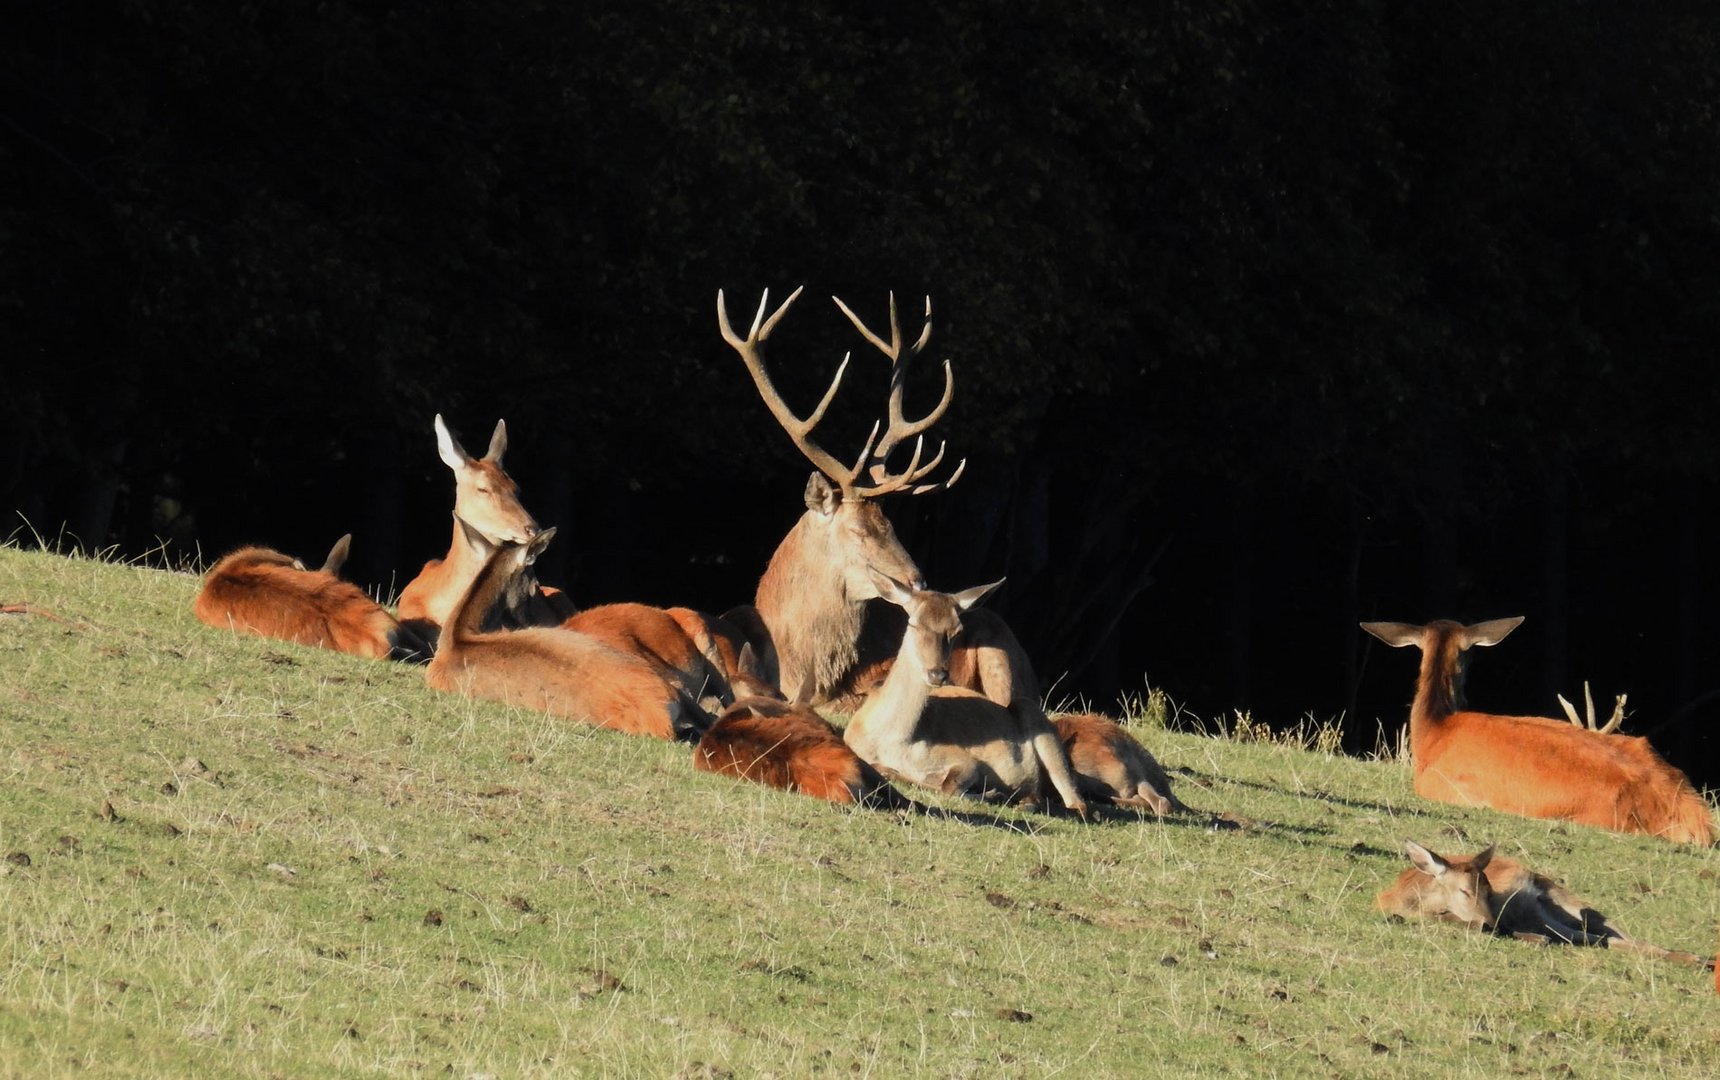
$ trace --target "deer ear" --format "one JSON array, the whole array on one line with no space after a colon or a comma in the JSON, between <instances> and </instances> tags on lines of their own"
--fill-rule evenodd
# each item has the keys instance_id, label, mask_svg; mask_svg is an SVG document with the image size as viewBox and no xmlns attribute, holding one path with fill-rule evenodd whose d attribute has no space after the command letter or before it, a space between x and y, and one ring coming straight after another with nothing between
<instances>
[{"instance_id":1,"label":"deer ear","mask_svg":"<svg viewBox=\"0 0 1720 1080\"><path fill-rule=\"evenodd\" d=\"M1484 871L1491 861L1495 852L1495 845L1490 845L1470 859L1471 867L1478 872Z\"/></svg>"},{"instance_id":2,"label":"deer ear","mask_svg":"<svg viewBox=\"0 0 1720 1080\"><path fill-rule=\"evenodd\" d=\"M833 515L841 500L841 494L822 473L814 472L809 478L804 493L805 506L810 510L826 517Z\"/></svg>"},{"instance_id":3,"label":"deer ear","mask_svg":"<svg viewBox=\"0 0 1720 1080\"><path fill-rule=\"evenodd\" d=\"M487 561L499 546L488 539L483 533L456 514L454 518L461 529L468 544L482 561Z\"/></svg>"},{"instance_id":4,"label":"deer ear","mask_svg":"<svg viewBox=\"0 0 1720 1080\"><path fill-rule=\"evenodd\" d=\"M1387 644L1396 647L1403 647L1420 644L1424 633L1423 627L1397 622L1364 622L1359 625L1366 632Z\"/></svg>"},{"instance_id":5,"label":"deer ear","mask_svg":"<svg viewBox=\"0 0 1720 1080\"><path fill-rule=\"evenodd\" d=\"M451 434L440 413L435 415L434 428L437 439L439 456L451 469L458 470L464 467L470 458Z\"/></svg>"},{"instance_id":6,"label":"deer ear","mask_svg":"<svg viewBox=\"0 0 1720 1080\"><path fill-rule=\"evenodd\" d=\"M1008 579L1004 578L990 584L974 587L952 595L961 610L968 610L1001 585Z\"/></svg>"},{"instance_id":7,"label":"deer ear","mask_svg":"<svg viewBox=\"0 0 1720 1080\"><path fill-rule=\"evenodd\" d=\"M1405 852L1413 866L1418 870L1431 876L1437 877L1449 869L1449 865L1445 859L1428 849L1412 840L1405 840Z\"/></svg>"},{"instance_id":8,"label":"deer ear","mask_svg":"<svg viewBox=\"0 0 1720 1080\"><path fill-rule=\"evenodd\" d=\"M335 543L320 570L332 576L338 576L349 556L352 534L348 533L344 535Z\"/></svg>"},{"instance_id":9,"label":"deer ear","mask_svg":"<svg viewBox=\"0 0 1720 1080\"><path fill-rule=\"evenodd\" d=\"M507 448L507 434L504 420L498 419L484 460L500 465L504 454Z\"/></svg>"},{"instance_id":10,"label":"deer ear","mask_svg":"<svg viewBox=\"0 0 1720 1080\"><path fill-rule=\"evenodd\" d=\"M524 565L530 566L536 562L556 534L556 527L552 526L537 533L532 539L527 542L524 558Z\"/></svg>"},{"instance_id":11,"label":"deer ear","mask_svg":"<svg viewBox=\"0 0 1720 1080\"><path fill-rule=\"evenodd\" d=\"M882 598L899 606L906 607L912 599L913 591L910 587L896 580L892 577L868 565L866 571L878 594Z\"/></svg>"},{"instance_id":12,"label":"deer ear","mask_svg":"<svg viewBox=\"0 0 1720 1080\"><path fill-rule=\"evenodd\" d=\"M1466 647L1495 645L1503 640L1524 621L1524 616L1518 616L1484 622L1465 627L1463 631Z\"/></svg>"}]
</instances>

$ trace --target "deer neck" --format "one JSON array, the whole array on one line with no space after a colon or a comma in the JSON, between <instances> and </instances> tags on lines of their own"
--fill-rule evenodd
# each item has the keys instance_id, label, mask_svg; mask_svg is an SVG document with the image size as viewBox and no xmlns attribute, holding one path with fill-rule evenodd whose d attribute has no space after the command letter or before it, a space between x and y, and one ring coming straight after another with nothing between
<instances>
[{"instance_id":1,"label":"deer neck","mask_svg":"<svg viewBox=\"0 0 1720 1080\"><path fill-rule=\"evenodd\" d=\"M1411 710L1412 753L1415 749L1413 744L1439 728L1453 714L1463 707L1464 654L1455 648L1443 635L1424 645L1415 698Z\"/></svg>"},{"instance_id":2,"label":"deer neck","mask_svg":"<svg viewBox=\"0 0 1720 1080\"><path fill-rule=\"evenodd\" d=\"M905 634L896 661L885 680L865 702L868 728L873 738L885 742L905 742L912 739L933 689L925 677L927 666L924 658L920 655L916 629L910 625Z\"/></svg>"},{"instance_id":3,"label":"deer neck","mask_svg":"<svg viewBox=\"0 0 1720 1080\"><path fill-rule=\"evenodd\" d=\"M855 598L848 593L845 556L830 529L809 510L791 530L773 554L755 594L755 606L770 632L777 650L782 688L794 700L820 702L854 665L865 612L865 597Z\"/></svg>"},{"instance_id":4,"label":"deer neck","mask_svg":"<svg viewBox=\"0 0 1720 1080\"><path fill-rule=\"evenodd\" d=\"M516 556L510 548L503 548L494 553L487 561L479 564L469 586L456 602L441 630L437 650L440 655L484 633L486 618L499 601L503 601L514 576ZM466 550L475 558L477 553L468 546Z\"/></svg>"}]
</instances>

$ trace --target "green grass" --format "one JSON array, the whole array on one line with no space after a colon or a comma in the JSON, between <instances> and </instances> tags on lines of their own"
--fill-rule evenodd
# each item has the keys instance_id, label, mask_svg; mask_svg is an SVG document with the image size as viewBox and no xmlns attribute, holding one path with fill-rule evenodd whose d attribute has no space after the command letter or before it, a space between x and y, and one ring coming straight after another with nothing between
<instances>
[{"instance_id":1,"label":"green grass","mask_svg":"<svg viewBox=\"0 0 1720 1080\"><path fill-rule=\"evenodd\" d=\"M1706 972L1602 950L1539 948L1440 926L1390 925L1372 910L1372 895L1399 872L1402 837L1465 853L1488 842L1571 885L1636 935L1670 947L1712 952L1719 909L1715 852L1419 801L1402 762L1354 760L1290 746L1138 728L1191 804L1258 822L1239 832L1118 815L1096 824L999 811L969 822L853 812L691 770L688 748L589 730L428 691L419 670L210 630L192 619L193 576L0 548L0 601L27 601L63 617L0 616L0 1076L649 1076L1711 1076L1720 1070L1720 1006Z\"/></svg>"}]
</instances>

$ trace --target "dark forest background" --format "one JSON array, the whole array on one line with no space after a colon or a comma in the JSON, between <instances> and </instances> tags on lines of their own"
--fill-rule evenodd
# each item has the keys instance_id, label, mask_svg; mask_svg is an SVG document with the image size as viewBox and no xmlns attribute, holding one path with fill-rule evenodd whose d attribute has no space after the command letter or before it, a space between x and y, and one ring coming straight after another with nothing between
<instances>
[{"instance_id":1,"label":"dark forest background","mask_svg":"<svg viewBox=\"0 0 1720 1080\"><path fill-rule=\"evenodd\" d=\"M1355 749L1402 722L1416 662L1361 635L1358 620L1529 616L1521 631L1478 661L1470 697L1492 710L1557 714L1553 694L1630 692L1634 722L1698 780L1718 784L1714 524L1720 277L1720 24L1705 6L1552 2L910 3L475 0L411 4L18 1L0 19L0 531L179 563L260 541L318 561L341 532L355 532L352 577L391 591L447 545L452 487L430 429L439 410L476 453L503 416L527 507L561 531L542 574L584 602L632 599L721 609L748 598L771 550L799 513L807 465L769 420L714 321L718 288L740 312L809 285L771 350L779 385L805 409L850 347L857 355L826 444L851 454L882 402L884 369L826 298L837 293L878 326L894 289L912 333L923 293L938 315L931 357L954 361L956 400L941 429L969 471L950 493L892 500L888 511L934 585L953 589L1009 575L997 599L1048 683L1103 704L1149 680L1204 718L1242 707L1273 723L1343 714ZM909 407L929 405L939 377L927 362Z\"/></svg>"}]
</instances>

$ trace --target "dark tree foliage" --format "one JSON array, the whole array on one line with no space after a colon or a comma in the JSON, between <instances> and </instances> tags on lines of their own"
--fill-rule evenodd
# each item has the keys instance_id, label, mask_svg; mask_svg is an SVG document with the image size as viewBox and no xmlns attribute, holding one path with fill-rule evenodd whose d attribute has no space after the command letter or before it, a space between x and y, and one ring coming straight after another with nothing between
<instances>
[{"instance_id":1,"label":"dark tree foliage","mask_svg":"<svg viewBox=\"0 0 1720 1080\"><path fill-rule=\"evenodd\" d=\"M807 466L770 422L714 326L719 287L738 318L807 284L771 355L790 399L812 401L848 349L856 358L827 439L855 447L881 405L886 370L826 299L837 293L879 326L892 289L910 326L933 295L935 355L954 359L958 398L942 429L970 474L946 495L896 501L891 515L936 584L954 589L1009 574L999 604L1057 690L1109 701L1147 675L1203 715L1248 706L1275 720L1346 713L1358 748L1401 719L1414 663L1364 646L1356 620L1530 615L1525 632L1477 666L1476 698L1497 709L1546 713L1555 691L1629 692L1656 739L1707 780L1719 626L1712 612L1720 230L1712 181L1720 174L1720 35L1709 13L1574 2L1128 5L1036 0L1016 4L494 3L272 5L153 0L94 7L24 0L0 40L0 503L46 537L174 558L260 540L315 558L350 528L359 577L396 588L447 541L449 486L429 429L438 410L477 448L505 416L528 505L563 532L545 573L587 602L626 598L721 608L742 600L795 515ZM928 361L910 396L929 402L939 375Z\"/></svg>"}]
</instances>

